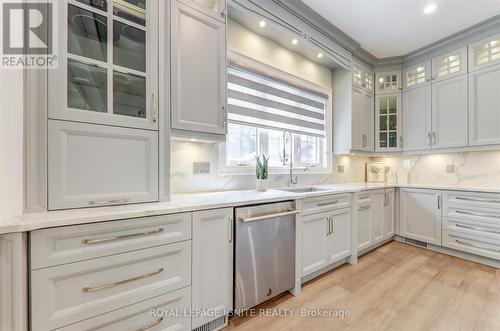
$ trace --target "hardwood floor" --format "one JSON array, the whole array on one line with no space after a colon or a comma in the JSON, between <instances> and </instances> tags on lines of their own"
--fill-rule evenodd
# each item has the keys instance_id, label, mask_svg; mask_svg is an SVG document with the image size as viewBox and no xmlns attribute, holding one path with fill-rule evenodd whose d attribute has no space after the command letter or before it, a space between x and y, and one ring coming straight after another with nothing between
<instances>
[{"instance_id":1,"label":"hardwood floor","mask_svg":"<svg viewBox=\"0 0 500 331\"><path fill-rule=\"evenodd\" d=\"M301 296L294 297L290 294L286 294L256 308L257 316L232 318L226 330L401 330L500 330L500 270L394 241L383 246L361 257L357 266L345 265L304 285ZM316 309L326 310L334 315L334 309L350 311L351 315L343 318L335 317L300 317L303 308L309 313ZM290 314L286 309L294 309L294 317L263 316L258 314L260 309L272 309L267 311L269 315L273 313Z\"/></svg>"}]
</instances>

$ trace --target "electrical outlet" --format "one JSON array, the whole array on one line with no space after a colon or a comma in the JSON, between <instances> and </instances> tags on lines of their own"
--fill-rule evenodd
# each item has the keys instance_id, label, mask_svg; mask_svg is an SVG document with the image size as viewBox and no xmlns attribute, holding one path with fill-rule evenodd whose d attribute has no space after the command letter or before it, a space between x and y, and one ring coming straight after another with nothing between
<instances>
[{"instance_id":1,"label":"electrical outlet","mask_svg":"<svg viewBox=\"0 0 500 331\"><path fill-rule=\"evenodd\" d=\"M344 165L337 165L337 169L338 173L344 173Z\"/></svg>"},{"instance_id":2,"label":"electrical outlet","mask_svg":"<svg viewBox=\"0 0 500 331\"><path fill-rule=\"evenodd\" d=\"M206 174L210 174L210 162L193 162L193 174L196 175Z\"/></svg>"},{"instance_id":3,"label":"electrical outlet","mask_svg":"<svg viewBox=\"0 0 500 331\"><path fill-rule=\"evenodd\" d=\"M446 172L449 173L454 173L455 169L454 168L454 164L448 164L446 167Z\"/></svg>"}]
</instances>

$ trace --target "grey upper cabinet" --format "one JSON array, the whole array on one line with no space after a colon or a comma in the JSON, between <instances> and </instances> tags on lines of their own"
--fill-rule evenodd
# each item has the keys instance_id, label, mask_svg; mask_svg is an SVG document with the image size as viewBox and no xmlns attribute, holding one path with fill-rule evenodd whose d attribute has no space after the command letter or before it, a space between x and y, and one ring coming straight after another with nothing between
<instances>
[{"instance_id":1,"label":"grey upper cabinet","mask_svg":"<svg viewBox=\"0 0 500 331\"><path fill-rule=\"evenodd\" d=\"M225 135L226 128L226 27L223 22L181 3L177 1L171 1L171 126L175 135L175 130L188 131L193 133Z\"/></svg>"},{"instance_id":2,"label":"grey upper cabinet","mask_svg":"<svg viewBox=\"0 0 500 331\"><path fill-rule=\"evenodd\" d=\"M412 151L423 150L431 148L431 84L427 82L418 87L403 91L403 151Z\"/></svg>"},{"instance_id":3,"label":"grey upper cabinet","mask_svg":"<svg viewBox=\"0 0 500 331\"><path fill-rule=\"evenodd\" d=\"M469 66L470 70L469 79L469 145L474 146L497 144L500 143L500 68L500 34L474 44L469 47Z\"/></svg>"},{"instance_id":4,"label":"grey upper cabinet","mask_svg":"<svg viewBox=\"0 0 500 331\"><path fill-rule=\"evenodd\" d=\"M57 69L48 70L48 116L52 119L65 120L153 130L158 130L158 1L136 1L136 5L124 5L119 2L92 2L92 6L83 1L65 1L58 6L58 21L62 23L60 27L61 38L58 39L59 65Z\"/></svg>"},{"instance_id":5,"label":"grey upper cabinet","mask_svg":"<svg viewBox=\"0 0 500 331\"><path fill-rule=\"evenodd\" d=\"M402 90L401 75L401 71L394 71L390 72L380 72L375 74L375 94L391 94L399 92Z\"/></svg>"},{"instance_id":6,"label":"grey upper cabinet","mask_svg":"<svg viewBox=\"0 0 500 331\"><path fill-rule=\"evenodd\" d=\"M226 6L226 0L179 0L179 1L204 13L214 18L223 22L226 22L227 15Z\"/></svg>"},{"instance_id":7,"label":"grey upper cabinet","mask_svg":"<svg viewBox=\"0 0 500 331\"><path fill-rule=\"evenodd\" d=\"M376 95L375 106L375 152L390 152L401 151L402 147L402 122L401 99L401 92L397 92L392 94L384 94Z\"/></svg>"},{"instance_id":8,"label":"grey upper cabinet","mask_svg":"<svg viewBox=\"0 0 500 331\"><path fill-rule=\"evenodd\" d=\"M371 93L359 88L360 87L353 86L352 91L352 149L357 150L370 152L374 150L373 137L374 137L373 130L373 122L374 120L373 115L374 95Z\"/></svg>"}]
</instances>

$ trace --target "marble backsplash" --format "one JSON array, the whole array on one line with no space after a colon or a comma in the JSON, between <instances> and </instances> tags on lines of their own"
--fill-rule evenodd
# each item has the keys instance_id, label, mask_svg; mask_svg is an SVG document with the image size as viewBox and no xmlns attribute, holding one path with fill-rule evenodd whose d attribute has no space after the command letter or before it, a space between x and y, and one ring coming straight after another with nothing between
<instances>
[{"instance_id":1,"label":"marble backsplash","mask_svg":"<svg viewBox=\"0 0 500 331\"><path fill-rule=\"evenodd\" d=\"M178 141L173 141L171 147L171 193L185 193L214 191L254 189L256 184L255 176L253 174L245 175L237 175L221 174L219 170L218 158L219 154L219 148L218 144ZM365 179L365 163L371 159L364 157L358 157L344 156L336 157L332 156L333 160L332 170L332 174L301 174L297 172L299 186L308 185L329 184L363 182ZM269 180L269 188L283 187L288 185L288 174L271 174ZM193 162L210 162L210 174L193 174ZM337 165L343 165L343 172L339 173Z\"/></svg>"},{"instance_id":2,"label":"marble backsplash","mask_svg":"<svg viewBox=\"0 0 500 331\"><path fill-rule=\"evenodd\" d=\"M500 150L493 151L482 151L457 153L427 154L407 156L394 156L382 158L376 158L373 160L382 161L386 164L386 169L390 169L393 174L399 171L408 172L408 182L412 184L442 185L449 186L476 187L487 188L500 187Z\"/></svg>"}]
</instances>

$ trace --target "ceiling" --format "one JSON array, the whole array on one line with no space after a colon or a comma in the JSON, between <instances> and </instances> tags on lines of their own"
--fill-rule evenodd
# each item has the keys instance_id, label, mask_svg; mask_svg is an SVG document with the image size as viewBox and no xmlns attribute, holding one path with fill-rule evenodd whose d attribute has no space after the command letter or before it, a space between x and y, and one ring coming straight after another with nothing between
<instances>
[{"instance_id":1,"label":"ceiling","mask_svg":"<svg viewBox=\"0 0 500 331\"><path fill-rule=\"evenodd\" d=\"M466 28L492 17L500 14L500 0L436 0L432 1L412 0L301 0L307 5L357 42L366 50L378 58L382 58L405 55ZM430 14L424 14L424 7L434 2L437 6L435 11Z\"/></svg>"}]
</instances>

